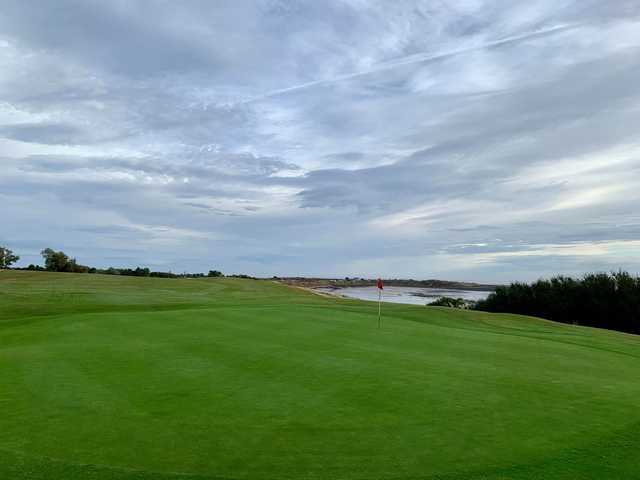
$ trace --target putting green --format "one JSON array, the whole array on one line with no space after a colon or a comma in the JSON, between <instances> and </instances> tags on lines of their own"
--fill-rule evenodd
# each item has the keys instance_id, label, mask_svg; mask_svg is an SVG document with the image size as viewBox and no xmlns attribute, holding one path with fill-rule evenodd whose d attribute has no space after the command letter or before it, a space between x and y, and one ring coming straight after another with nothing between
<instances>
[{"instance_id":1,"label":"putting green","mask_svg":"<svg viewBox=\"0 0 640 480\"><path fill-rule=\"evenodd\" d=\"M547 322L532 318L403 305L383 304L384 327L378 331L376 303L326 298L271 282L229 279L161 279L5 271L0 276L0 478L13 480L72 479L186 479L490 479L640 479L640 337Z\"/></svg>"}]
</instances>

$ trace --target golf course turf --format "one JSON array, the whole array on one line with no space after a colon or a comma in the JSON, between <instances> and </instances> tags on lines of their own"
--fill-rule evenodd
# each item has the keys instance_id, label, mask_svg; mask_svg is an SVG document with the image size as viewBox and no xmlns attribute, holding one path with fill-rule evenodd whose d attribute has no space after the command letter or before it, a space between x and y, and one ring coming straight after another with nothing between
<instances>
[{"instance_id":1,"label":"golf course turf","mask_svg":"<svg viewBox=\"0 0 640 480\"><path fill-rule=\"evenodd\" d=\"M123 480L290 479L427 479L458 480L555 479L640 479L640 337L543 321L525 317L406 305L383 304L383 327L378 329L376 303L324 297L268 281L232 279L165 279L0 270L0 479L31 480L119 479Z\"/></svg>"}]
</instances>

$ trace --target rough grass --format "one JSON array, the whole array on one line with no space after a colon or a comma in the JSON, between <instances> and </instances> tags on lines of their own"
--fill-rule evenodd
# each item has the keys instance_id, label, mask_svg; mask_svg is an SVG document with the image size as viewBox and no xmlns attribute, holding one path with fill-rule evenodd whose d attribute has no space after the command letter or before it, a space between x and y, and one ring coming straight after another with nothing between
<instances>
[{"instance_id":1,"label":"rough grass","mask_svg":"<svg viewBox=\"0 0 640 480\"><path fill-rule=\"evenodd\" d=\"M402 305L383 305L384 329L377 330L377 306L373 303L326 298L266 281L222 279L159 279L0 271L0 478L16 480L91 479L149 480L262 479L420 479L470 480L539 479L640 479L640 340L636 336L558 324L525 317Z\"/></svg>"}]
</instances>

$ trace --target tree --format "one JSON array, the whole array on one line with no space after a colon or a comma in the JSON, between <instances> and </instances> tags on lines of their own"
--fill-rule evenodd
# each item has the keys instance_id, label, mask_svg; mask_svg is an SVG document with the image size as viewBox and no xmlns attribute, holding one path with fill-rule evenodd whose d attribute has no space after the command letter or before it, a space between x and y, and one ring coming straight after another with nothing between
<instances>
[{"instance_id":1,"label":"tree","mask_svg":"<svg viewBox=\"0 0 640 480\"><path fill-rule=\"evenodd\" d=\"M18 256L13 254L13 252L9 249L4 247L0 247L0 269L4 269L8 268L13 264L21 258Z\"/></svg>"},{"instance_id":2,"label":"tree","mask_svg":"<svg viewBox=\"0 0 640 480\"><path fill-rule=\"evenodd\" d=\"M50 248L46 248L41 253L45 261L45 271L65 272L88 273L89 268L76 262L75 258L69 258L63 251L57 251L57 252Z\"/></svg>"},{"instance_id":3,"label":"tree","mask_svg":"<svg viewBox=\"0 0 640 480\"><path fill-rule=\"evenodd\" d=\"M41 253L45 261L45 270L49 271L60 272L83 273L89 273L90 269L88 266L78 264L75 258L69 258L63 251L57 251L57 252L50 248L46 248Z\"/></svg>"},{"instance_id":4,"label":"tree","mask_svg":"<svg viewBox=\"0 0 640 480\"><path fill-rule=\"evenodd\" d=\"M59 272L70 271L69 261L70 261L68 256L61 251L57 252L50 248L45 248L41 253L45 261L45 269L49 271L54 271Z\"/></svg>"},{"instance_id":5,"label":"tree","mask_svg":"<svg viewBox=\"0 0 640 480\"><path fill-rule=\"evenodd\" d=\"M208 273L207 277L221 277L222 275L223 274L219 271L215 270L210 270Z\"/></svg>"}]
</instances>

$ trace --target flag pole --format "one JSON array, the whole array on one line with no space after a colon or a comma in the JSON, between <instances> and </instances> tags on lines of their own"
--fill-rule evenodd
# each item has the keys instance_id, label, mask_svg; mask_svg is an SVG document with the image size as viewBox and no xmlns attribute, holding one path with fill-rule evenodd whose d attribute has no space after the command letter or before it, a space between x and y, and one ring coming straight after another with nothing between
<instances>
[{"instance_id":1,"label":"flag pole","mask_svg":"<svg viewBox=\"0 0 640 480\"><path fill-rule=\"evenodd\" d=\"M382 328L381 327L381 299L383 287L383 283L381 278L377 278L376 285L378 289L379 295L378 316L378 329Z\"/></svg>"},{"instance_id":2,"label":"flag pole","mask_svg":"<svg viewBox=\"0 0 640 480\"><path fill-rule=\"evenodd\" d=\"M381 326L381 298L382 290L380 289L378 289L379 293L379 300L378 319L378 327L380 330Z\"/></svg>"}]
</instances>

